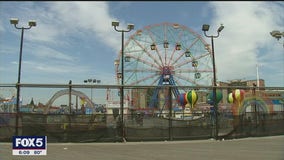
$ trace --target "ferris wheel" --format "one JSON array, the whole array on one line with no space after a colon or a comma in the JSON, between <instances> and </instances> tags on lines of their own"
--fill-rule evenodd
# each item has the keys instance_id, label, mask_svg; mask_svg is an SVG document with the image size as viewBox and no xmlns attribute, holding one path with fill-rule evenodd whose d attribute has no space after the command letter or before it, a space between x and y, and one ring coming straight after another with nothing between
<instances>
[{"instance_id":1,"label":"ferris wheel","mask_svg":"<svg viewBox=\"0 0 284 160\"><path fill-rule=\"evenodd\" d=\"M164 85L187 86L207 86L212 85L213 71L211 52L210 46L203 40L201 36L185 26L178 24L165 22L165 23L150 25L136 31L134 34L129 37L124 46L124 85ZM121 68L121 51L116 62L117 81L120 79ZM180 92L178 89L173 92L176 97Z\"/></svg>"}]
</instances>

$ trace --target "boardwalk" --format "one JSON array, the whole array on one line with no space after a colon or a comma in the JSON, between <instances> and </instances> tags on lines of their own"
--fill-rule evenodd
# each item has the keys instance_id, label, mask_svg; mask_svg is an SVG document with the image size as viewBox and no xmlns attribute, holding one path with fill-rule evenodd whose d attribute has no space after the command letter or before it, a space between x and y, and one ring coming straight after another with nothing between
<instances>
[{"instance_id":1,"label":"boardwalk","mask_svg":"<svg viewBox=\"0 0 284 160\"><path fill-rule=\"evenodd\" d=\"M263 137L226 140L222 141L208 140L177 141L149 142L136 142L114 143L48 143L47 154L46 156L13 156L12 154L11 143L0 143L0 160L284 160L284 135L282 136Z\"/></svg>"}]
</instances>

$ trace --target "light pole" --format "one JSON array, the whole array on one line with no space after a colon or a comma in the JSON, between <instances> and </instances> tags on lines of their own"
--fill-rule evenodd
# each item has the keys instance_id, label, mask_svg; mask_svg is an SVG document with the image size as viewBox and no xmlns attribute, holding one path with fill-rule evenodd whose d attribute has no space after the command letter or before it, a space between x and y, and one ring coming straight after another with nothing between
<instances>
[{"instance_id":1,"label":"light pole","mask_svg":"<svg viewBox=\"0 0 284 160\"><path fill-rule=\"evenodd\" d=\"M121 133L123 141L125 141L124 130L124 116L123 118L124 112L124 101L123 103L124 97L124 86L123 88L124 82L124 32L129 32L134 29L134 24L128 24L127 30L118 30L117 27L119 26L119 22L113 20L112 25L114 27L115 31L120 32L122 33L121 42L121 82L120 95L120 99L121 121Z\"/></svg>"},{"instance_id":2,"label":"light pole","mask_svg":"<svg viewBox=\"0 0 284 160\"><path fill-rule=\"evenodd\" d=\"M36 26L36 21L32 20L31 19L28 23L29 27L18 27L17 25L19 21L19 19L15 18L11 18L10 21L11 24L15 26L16 29L20 29L21 30L21 34L20 51L19 61L18 76L18 80L16 85L17 91L16 114L16 124L15 135L18 135L18 124L19 119L18 115L20 110L20 86L21 74L21 70L22 54L23 42L24 30L27 30L31 28Z\"/></svg>"},{"instance_id":3,"label":"light pole","mask_svg":"<svg viewBox=\"0 0 284 160\"><path fill-rule=\"evenodd\" d=\"M279 41L279 38L280 40L282 36L284 39L284 32L281 33L281 32L277 30L272 30L274 31L270 32L271 36L275 38ZM284 41L283 43L283 49L284 47Z\"/></svg>"},{"instance_id":4,"label":"light pole","mask_svg":"<svg viewBox=\"0 0 284 160\"><path fill-rule=\"evenodd\" d=\"M71 97L72 99L72 80L69 80L69 113L71 116L72 110L72 106L71 108L72 104L72 102L71 104L72 100Z\"/></svg>"},{"instance_id":5,"label":"light pole","mask_svg":"<svg viewBox=\"0 0 284 160\"><path fill-rule=\"evenodd\" d=\"M202 27L202 31L203 31L205 36L211 38L212 51L213 65L213 103L215 115L215 128L216 126L215 134L215 138L217 141L218 137L218 110L216 94L216 85L217 87L216 80L216 75L215 64L214 47L214 43L213 39L219 37L219 33L224 29L224 27L221 23L221 25L218 29L217 31L217 35L211 35L209 36L205 33L209 30L210 26L211 25L205 24Z\"/></svg>"},{"instance_id":6,"label":"light pole","mask_svg":"<svg viewBox=\"0 0 284 160\"><path fill-rule=\"evenodd\" d=\"M256 85L258 84L253 83L253 90L254 104L255 120L255 127L257 127L257 103L256 100L257 102L256 97L256 87L260 87Z\"/></svg>"},{"instance_id":7,"label":"light pole","mask_svg":"<svg viewBox=\"0 0 284 160\"><path fill-rule=\"evenodd\" d=\"M91 79L84 80L84 83L90 83L97 84L101 82L101 80L93 79L89 78ZM92 96L93 98L93 92L91 87L91 101L93 104Z\"/></svg>"}]
</instances>

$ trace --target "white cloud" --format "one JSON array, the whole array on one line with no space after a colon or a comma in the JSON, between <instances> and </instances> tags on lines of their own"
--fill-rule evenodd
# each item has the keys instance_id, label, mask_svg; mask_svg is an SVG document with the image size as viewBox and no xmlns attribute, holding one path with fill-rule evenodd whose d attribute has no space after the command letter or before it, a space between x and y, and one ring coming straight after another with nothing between
<instances>
[{"instance_id":1,"label":"white cloud","mask_svg":"<svg viewBox=\"0 0 284 160\"><path fill-rule=\"evenodd\" d=\"M74 56L71 56L58 51L48 47L44 46L39 46L37 47L33 47L35 48L33 52L30 52L34 55L32 56L38 57L42 59L46 59L51 60L53 59L65 61L74 61Z\"/></svg>"},{"instance_id":2,"label":"white cloud","mask_svg":"<svg viewBox=\"0 0 284 160\"><path fill-rule=\"evenodd\" d=\"M23 59L23 68L26 75L36 75L32 81L33 82L40 78L38 75L46 74L46 76L53 77L53 75L63 73L90 74L94 74L94 72L91 68L90 64L82 64L83 59L79 59L79 56L90 54L91 53L84 53L84 50L71 50L80 46L85 47L83 43L90 39L94 40L94 42L100 42L99 46L105 45L107 47L111 48L113 55L117 54L121 45L120 36L122 35L116 32L111 25L111 22L116 19L109 14L108 2L75 2L32 2L24 4L22 2L18 7L16 14L20 21L19 26L26 25L21 23L27 22L26 17L27 17L37 20L37 26L25 32L25 56ZM105 68L98 68L98 73L104 73ZM101 79L109 79L109 75L106 77L101 77ZM89 62L94 64L101 63L95 61ZM6 9L12 5L6 4L5 3ZM79 43L75 48L74 43ZM92 44L89 41L87 45ZM20 34L13 30L12 31L18 34ZM31 13L39 13L35 15ZM22 78L25 80L26 76ZM93 45L92 48L96 48Z\"/></svg>"},{"instance_id":3,"label":"white cloud","mask_svg":"<svg viewBox=\"0 0 284 160\"><path fill-rule=\"evenodd\" d=\"M60 18L60 22L61 28L65 28L70 35L73 32L82 32L83 29L86 32L88 32L88 35L92 35L98 38L104 44L112 48L117 52L120 42L121 41L116 41L119 39L119 35L114 33L115 32L112 27L111 22L116 19L110 16L108 12L108 2L91 2L70 2L52 3L51 11L52 11Z\"/></svg>"},{"instance_id":4,"label":"white cloud","mask_svg":"<svg viewBox=\"0 0 284 160\"><path fill-rule=\"evenodd\" d=\"M31 17L32 13L39 13L32 19L36 19L37 23L37 26L32 28L33 31L29 31L29 34L25 34L25 39L31 40L43 43L47 43L57 45L68 45L67 37L70 37L81 34L95 37L97 39L103 44L114 49L115 52L118 52L120 45L120 34L116 33L111 25L112 21L117 20L109 14L108 2L84 1L85 2L72 1L70 2L33 2L38 5L33 5L33 3L29 3L20 7L18 13L25 13L26 17ZM20 21L25 23L25 19ZM124 25L122 21L121 23L122 27ZM33 8L31 12L30 8ZM41 3L41 5L37 4ZM29 8L30 10L26 10Z\"/></svg>"},{"instance_id":5,"label":"white cloud","mask_svg":"<svg viewBox=\"0 0 284 160\"><path fill-rule=\"evenodd\" d=\"M275 28L283 28L284 12L284 8L279 6L277 3L257 2L213 2L212 6L215 16L212 22L212 26L211 30L213 35L221 23L225 25L225 27L218 38L214 40L215 52L215 56L217 67L217 72L218 80L225 81L235 79L243 79L247 77L252 77L252 75L256 75L256 64L262 64L262 68L271 67L272 62L280 63L279 58L283 60L283 50L281 54L279 51L272 48L272 43L275 43L269 33ZM265 73L261 78L268 77L274 73ZM278 66L273 66L275 71L279 70ZM267 53L267 51L275 53L273 58L271 53ZM283 77L281 81L284 81Z\"/></svg>"},{"instance_id":6,"label":"white cloud","mask_svg":"<svg viewBox=\"0 0 284 160\"><path fill-rule=\"evenodd\" d=\"M5 31L5 30L3 26L2 21L0 21L0 33Z\"/></svg>"},{"instance_id":7,"label":"white cloud","mask_svg":"<svg viewBox=\"0 0 284 160\"><path fill-rule=\"evenodd\" d=\"M88 74L95 74L90 68L95 68L99 70L95 72L102 75L106 68L93 67L95 64L99 66L97 59L90 61L87 65L85 58L89 58L99 57L98 52L92 53L92 49L85 51L87 47L96 49L107 48L111 48L112 52L103 52L114 55L108 57L115 57L121 46L121 34L115 31L111 25L111 21L118 20L120 24L119 28L126 28L126 24L123 19L118 19L113 15L110 14L110 6L108 2L100 1L85 1L81 2L72 1L66 2L37 2L19 3L16 10L11 13L7 12L11 10L14 6L9 2L1 3L3 8L1 14L6 16L19 17L21 25L29 20L29 18L37 20L37 26L25 33L25 40L24 60L34 61L33 67L43 73L63 73L67 71L76 71L77 65ZM209 33L215 34L217 29L222 22L225 27L218 38L214 39L215 53L217 68L217 79L224 81L252 77L256 77L256 64L262 64L259 69L260 77L274 84L284 84L283 62L284 60L283 47L268 33L275 29L280 30L284 30L284 15L283 2L208 2L213 10L213 15L206 5L202 16L205 19L213 16ZM119 5L130 4L117 2L112 4L116 6L111 11L119 16L119 11L126 8L120 8ZM4 31L3 23L10 27L7 20L4 21L0 20L0 33ZM142 23L146 26L148 21L137 19L136 23ZM9 28L8 32L12 32L19 36L19 32ZM280 77L277 82L272 78L275 74ZM101 43L93 45L87 41L91 39L95 43ZM28 59L27 55L32 55L34 59ZM83 43L88 43L89 46L85 47ZM18 56L18 49L14 53ZM85 54L82 58L78 56ZM109 58L111 62L114 59ZM210 43L209 39L205 40ZM158 16L156 20L160 20ZM29 44L33 44L32 48ZM42 60L46 58L46 62ZM129 15L134 17L136 15ZM2 46L9 46L5 44ZM86 48L80 48L81 46Z\"/></svg>"}]
</instances>

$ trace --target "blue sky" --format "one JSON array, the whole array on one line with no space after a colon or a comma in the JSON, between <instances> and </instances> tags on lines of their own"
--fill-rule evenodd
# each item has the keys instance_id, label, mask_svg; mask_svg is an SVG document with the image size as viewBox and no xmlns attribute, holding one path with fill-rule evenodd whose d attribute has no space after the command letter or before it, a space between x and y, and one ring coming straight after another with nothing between
<instances>
[{"instance_id":1,"label":"blue sky","mask_svg":"<svg viewBox=\"0 0 284 160\"><path fill-rule=\"evenodd\" d=\"M0 1L0 83L17 83L18 65L21 32L9 23L10 18L19 18L19 26L27 26L28 20L37 20L37 26L25 31L24 40L21 83L44 83L67 84L71 79L74 84L83 84L84 79L93 78L100 79L102 84L116 84L114 61L118 56L121 45L121 34L115 31L111 25L112 20L121 22L119 28L126 28L127 24L131 23L135 25L135 30L125 34L125 41L137 30L149 25L158 24L165 22L177 23L186 26L202 36L207 43L211 44L210 39L205 37L201 29L203 24L210 24L211 27L207 34L215 34L218 27L222 24L226 26L218 38L214 39L217 80L226 82L234 79L251 80L256 79L256 68L258 64L259 77L265 80L266 86L277 87L284 87L284 57L283 38L278 41L269 34L273 30L284 31L284 2L278 1L239 2L197 1L159 1L155 2L147 1L134 2L130 1L85 1L81 2L73 1L42 1L8 2Z\"/></svg>"}]
</instances>

